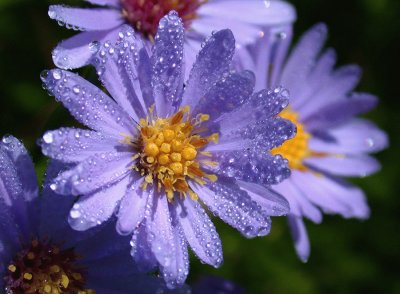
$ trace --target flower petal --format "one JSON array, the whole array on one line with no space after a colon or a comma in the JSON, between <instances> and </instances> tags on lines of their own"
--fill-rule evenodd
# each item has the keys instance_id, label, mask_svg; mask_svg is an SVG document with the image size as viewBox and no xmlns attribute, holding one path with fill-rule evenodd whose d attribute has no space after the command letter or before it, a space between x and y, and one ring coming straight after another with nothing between
<instances>
[{"instance_id":1,"label":"flower petal","mask_svg":"<svg viewBox=\"0 0 400 294\"><path fill-rule=\"evenodd\" d=\"M132 248L130 253L134 260L140 272L148 272L154 270L157 266L157 260L152 251L151 245L148 241L148 234L146 230L146 225L142 222L134 232L132 236L131 244ZM151 196L151 202L153 199Z\"/></svg>"},{"instance_id":2,"label":"flower petal","mask_svg":"<svg viewBox=\"0 0 400 294\"><path fill-rule=\"evenodd\" d=\"M194 110L201 97L205 95L217 81L221 79L222 75L229 70L229 65L232 59L235 49L235 40L231 30L222 30L215 33L207 40L199 53L190 73L188 83L185 89L182 104L190 106L190 108Z\"/></svg>"},{"instance_id":3,"label":"flower petal","mask_svg":"<svg viewBox=\"0 0 400 294\"><path fill-rule=\"evenodd\" d=\"M193 183L191 184L191 188L197 193L202 202L216 215L224 221L241 232L245 237L250 238L267 235L270 231L271 225L271 221L267 212L244 191L240 189L238 185L231 179L223 176L218 176L218 181L214 183L203 186Z\"/></svg>"},{"instance_id":4,"label":"flower petal","mask_svg":"<svg viewBox=\"0 0 400 294\"><path fill-rule=\"evenodd\" d=\"M98 132L87 130L72 128L61 128L54 131L47 131L40 142L43 154L54 159L66 162L79 162L85 160L96 153L101 153L113 151L127 147L119 143L117 138L108 136Z\"/></svg>"},{"instance_id":5,"label":"flower petal","mask_svg":"<svg viewBox=\"0 0 400 294\"><path fill-rule=\"evenodd\" d=\"M363 192L358 188L332 178L326 176L316 175L306 172L300 172L294 171L291 179L298 189L301 189L306 197L310 199L313 203L319 206L326 213L334 214L335 213L340 214L346 218L354 217L364 219L369 217L370 211Z\"/></svg>"},{"instance_id":6,"label":"flower petal","mask_svg":"<svg viewBox=\"0 0 400 294\"><path fill-rule=\"evenodd\" d=\"M29 155L23 144L19 140L12 136L4 136L0 143L0 147L9 157L14 163L19 178L22 185L23 198L27 201L31 201L37 197L38 197L38 182L34 166L32 160Z\"/></svg>"},{"instance_id":7,"label":"flower petal","mask_svg":"<svg viewBox=\"0 0 400 294\"><path fill-rule=\"evenodd\" d=\"M289 214L288 219L289 224L291 231L292 237L295 243L295 246L296 252L298 256L303 262L307 262L310 254L310 244L306 228L305 227L304 223L301 217L298 217L291 214Z\"/></svg>"},{"instance_id":8,"label":"flower petal","mask_svg":"<svg viewBox=\"0 0 400 294\"><path fill-rule=\"evenodd\" d=\"M255 77L253 73L248 71L244 71L239 73L230 73L227 77L222 79L212 86L210 90L199 101L196 107L193 111L193 117L200 113L205 113L209 115L212 120L216 120L223 113L232 111L236 109L247 100L249 99L252 94L254 89Z\"/></svg>"},{"instance_id":9,"label":"flower petal","mask_svg":"<svg viewBox=\"0 0 400 294\"><path fill-rule=\"evenodd\" d=\"M227 21L231 20L237 22L241 22L266 26L284 24L293 22L296 18L296 11L292 5L283 1L251 1L229 0L224 1L213 1L199 7L198 13L200 17L205 16L210 16L223 19Z\"/></svg>"},{"instance_id":10,"label":"flower petal","mask_svg":"<svg viewBox=\"0 0 400 294\"><path fill-rule=\"evenodd\" d=\"M223 115L218 119L221 131L226 134L234 132L239 128L244 128L249 125L259 123L260 119L266 120L274 117L282 111L289 103L289 94L287 90L281 87L279 87L272 90L262 90L252 95L250 99L245 102L242 106L231 112Z\"/></svg>"},{"instance_id":11,"label":"flower petal","mask_svg":"<svg viewBox=\"0 0 400 294\"><path fill-rule=\"evenodd\" d=\"M116 36L117 29L111 29L113 30L96 31L82 32L71 37L59 43L52 53L53 62L57 67L65 69L71 69L78 68L84 66L88 64L92 56L96 51L97 49L93 42L101 42L106 40L113 41Z\"/></svg>"},{"instance_id":12,"label":"flower petal","mask_svg":"<svg viewBox=\"0 0 400 294\"><path fill-rule=\"evenodd\" d=\"M323 81L324 77L320 77L319 86L314 93L308 97L308 99L301 104L294 104L294 107L300 112L303 119L311 115L332 104L346 99L349 94L356 86L360 80L361 76L361 68L355 65L347 65L338 69L331 74Z\"/></svg>"},{"instance_id":13,"label":"flower petal","mask_svg":"<svg viewBox=\"0 0 400 294\"><path fill-rule=\"evenodd\" d=\"M166 16L161 19L159 25L153 49L152 62L153 65L152 80L156 105L156 109L158 116L164 117L171 114L175 107L179 105L182 98L183 84L185 71L184 66L183 50L184 46L184 31L183 24L176 11L172 11Z\"/></svg>"},{"instance_id":14,"label":"flower petal","mask_svg":"<svg viewBox=\"0 0 400 294\"><path fill-rule=\"evenodd\" d=\"M117 27L123 23L123 19L121 14L118 10L114 9L100 8L91 8L85 9L79 8L67 7L63 5L50 5L48 13L49 17L63 24L69 25L81 30L95 31L106 30Z\"/></svg>"},{"instance_id":15,"label":"flower petal","mask_svg":"<svg viewBox=\"0 0 400 294\"><path fill-rule=\"evenodd\" d=\"M290 209L290 213L298 217L305 217L318 224L322 222L322 214L318 207L313 204L308 198L304 191L296 186L293 182L292 178L296 176L295 172L290 179L288 179L279 184L272 187L273 190L285 196L285 198L289 201Z\"/></svg>"},{"instance_id":16,"label":"flower petal","mask_svg":"<svg viewBox=\"0 0 400 294\"><path fill-rule=\"evenodd\" d=\"M355 154L376 152L385 149L388 145L388 138L387 134L378 128L374 123L361 119L353 119L353 120L336 128L330 129L328 132L320 134L317 133L309 142L310 149L318 152L342 154Z\"/></svg>"},{"instance_id":17,"label":"flower petal","mask_svg":"<svg viewBox=\"0 0 400 294\"><path fill-rule=\"evenodd\" d=\"M292 51L289 57L282 73L281 78L278 82L288 88L293 93L301 92L304 85L317 57L325 42L327 35L327 27L323 24L317 24L305 33ZM296 98L294 96L294 104Z\"/></svg>"},{"instance_id":18,"label":"flower petal","mask_svg":"<svg viewBox=\"0 0 400 294\"><path fill-rule=\"evenodd\" d=\"M264 210L271 216L282 216L288 214L290 209L288 201L284 197L270 189L253 183L238 181L238 184L241 189L247 192L252 199L261 205Z\"/></svg>"},{"instance_id":19,"label":"flower petal","mask_svg":"<svg viewBox=\"0 0 400 294\"><path fill-rule=\"evenodd\" d=\"M99 50L93 57L91 62L96 68L100 79L110 94L125 111L137 122L142 118L146 117L147 110L153 103L152 94L149 96L147 92L142 93L141 88L144 89L143 80L147 78L146 82L150 85L150 74L141 69L145 66L151 67L144 43L141 36L137 33L127 24L119 28L118 39L114 44L107 41L99 44ZM143 67L143 63L147 64Z\"/></svg>"},{"instance_id":20,"label":"flower petal","mask_svg":"<svg viewBox=\"0 0 400 294\"><path fill-rule=\"evenodd\" d=\"M307 158L304 162L308 165L318 170L337 176L347 176L364 177L372 174L376 172L380 169L380 165L378 161L372 157L365 155L334 155L332 156L321 157L315 158Z\"/></svg>"},{"instance_id":21,"label":"flower petal","mask_svg":"<svg viewBox=\"0 0 400 294\"><path fill-rule=\"evenodd\" d=\"M125 194L128 186L131 180L130 177L126 177L121 180L106 188L104 188L99 191L89 195L82 196L73 206L70 212L68 220L72 228L79 231L84 231L101 224L109 219L113 214L119 204L119 202Z\"/></svg>"},{"instance_id":22,"label":"flower petal","mask_svg":"<svg viewBox=\"0 0 400 294\"><path fill-rule=\"evenodd\" d=\"M76 74L58 69L50 70L42 73L42 80L50 94L63 103L64 105L78 121L91 128L97 131L104 132L113 136L120 134L135 134L137 131L134 123L122 108L103 92L92 84L87 81Z\"/></svg>"},{"instance_id":23,"label":"flower petal","mask_svg":"<svg viewBox=\"0 0 400 294\"><path fill-rule=\"evenodd\" d=\"M377 97L366 93L353 93L347 98L328 105L317 112L315 112L311 115L302 118L303 123L307 126L310 131L317 130L323 130L327 128L339 126L337 125L347 122L356 115L364 113L376 107L378 101Z\"/></svg>"},{"instance_id":24,"label":"flower petal","mask_svg":"<svg viewBox=\"0 0 400 294\"><path fill-rule=\"evenodd\" d=\"M132 233L139 225L143 221L147 207L148 203L152 198L149 191L143 190L141 186L143 182L143 179L139 179L134 181L132 185L128 187L126 193L123 198L119 207L118 215L117 230L120 234L124 235Z\"/></svg>"},{"instance_id":25,"label":"flower petal","mask_svg":"<svg viewBox=\"0 0 400 294\"><path fill-rule=\"evenodd\" d=\"M127 176L131 172L132 160L132 153L128 152L111 152L107 153L97 153L79 164L75 167L62 173L56 177L50 187L59 194L68 195L79 195L92 193L101 188L106 187Z\"/></svg>"},{"instance_id":26,"label":"flower petal","mask_svg":"<svg viewBox=\"0 0 400 294\"><path fill-rule=\"evenodd\" d=\"M177 287L183 284L188 273L188 267L189 263L186 242L183 235L182 229L178 226L172 225L168 204L166 197L158 196L154 198L156 202L154 209L153 217L147 218L146 222L148 233L148 241L151 245L152 251L159 263L161 273L168 287L173 288Z\"/></svg>"},{"instance_id":27,"label":"flower petal","mask_svg":"<svg viewBox=\"0 0 400 294\"><path fill-rule=\"evenodd\" d=\"M242 150L240 151L230 151L214 153L213 158L214 161L218 162L218 167L215 168L215 172L219 173L225 176L232 177L238 180L260 184L264 186L268 186L278 184L290 176L290 170L286 159L279 155L272 156L266 152L261 152L258 150Z\"/></svg>"},{"instance_id":28,"label":"flower petal","mask_svg":"<svg viewBox=\"0 0 400 294\"><path fill-rule=\"evenodd\" d=\"M107 6L120 7L120 0L84 0L92 4L104 6Z\"/></svg>"},{"instance_id":29,"label":"flower petal","mask_svg":"<svg viewBox=\"0 0 400 294\"><path fill-rule=\"evenodd\" d=\"M186 239L198 258L202 260L202 262L206 263L215 267L219 267L222 263L223 259L221 241L213 223L199 203L188 198L183 201L179 201L175 206L177 217L181 225Z\"/></svg>"}]
</instances>

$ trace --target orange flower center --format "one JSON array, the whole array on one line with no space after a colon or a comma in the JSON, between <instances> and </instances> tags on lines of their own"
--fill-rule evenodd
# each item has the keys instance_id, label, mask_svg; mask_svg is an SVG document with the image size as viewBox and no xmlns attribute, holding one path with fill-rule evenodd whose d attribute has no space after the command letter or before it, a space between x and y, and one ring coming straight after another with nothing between
<instances>
[{"instance_id":1,"label":"orange flower center","mask_svg":"<svg viewBox=\"0 0 400 294\"><path fill-rule=\"evenodd\" d=\"M295 137L291 139L284 142L280 147L275 148L270 152L274 155L279 154L286 158L289 162L289 168L304 171L308 169L303 163L304 159L311 156L312 153L309 148L309 140L311 136L305 129L303 124L298 121L298 114L295 112L287 108L282 112L279 116L285 119L289 120L296 125L297 129L297 133Z\"/></svg>"},{"instance_id":2,"label":"orange flower center","mask_svg":"<svg viewBox=\"0 0 400 294\"><path fill-rule=\"evenodd\" d=\"M207 152L202 151L209 142L217 143L219 134L215 133L207 137L203 137L199 134L202 130L199 128L202 122L209 120L209 116L205 114L200 114L195 118L191 118L188 113L190 107L185 107L168 118L156 118L152 117L152 109L150 109L150 116L145 119L141 119L139 123L140 137L138 142L132 144L136 146L137 153L133 158L139 162L133 168L140 172L145 179L142 188L146 188L150 184L156 184L159 190L164 189L167 195L169 201L172 201L176 192L183 197L188 195L195 200L199 197L190 189L188 182L189 179L201 184L205 184L205 180L216 181L217 177L212 174L208 174L203 171L201 165L216 166L217 163L207 159L211 155ZM126 143L132 142L129 138L125 138Z\"/></svg>"}]
</instances>

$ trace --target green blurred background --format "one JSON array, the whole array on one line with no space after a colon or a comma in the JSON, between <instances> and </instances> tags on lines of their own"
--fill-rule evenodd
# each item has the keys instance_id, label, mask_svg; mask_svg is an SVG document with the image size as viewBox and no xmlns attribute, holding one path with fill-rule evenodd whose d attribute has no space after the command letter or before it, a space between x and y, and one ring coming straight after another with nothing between
<instances>
[{"instance_id":1,"label":"green blurred background","mask_svg":"<svg viewBox=\"0 0 400 294\"><path fill-rule=\"evenodd\" d=\"M275 218L272 232L269 237L246 240L230 227L216 220L217 226L223 240L225 263L218 271L202 264L196 259L192 258L189 282L196 281L202 274L211 274L231 279L253 293L400 293L400 215L399 186L395 183L398 175L400 162L399 136L400 132L399 106L400 92L400 0L338 0L334 1L312 0L292 0L298 11L298 20L295 25L295 38L316 22L325 21L330 29L329 45L337 49L340 64L357 63L364 68L364 76L357 90L375 93L381 98L379 107L367 116L388 132L391 140L391 148L377 155L383 166L382 172L368 178L354 181L365 189L373 214L368 221L345 220L337 216L326 216L322 225L313 225L307 221L312 247L311 258L307 264L301 263L296 257L285 219ZM42 90L39 75L41 70L53 67L50 52L57 42L73 34L50 20L47 15L47 8L51 1L39 0L0 0L0 135L11 133L24 141L33 156L40 174L44 171L46 160L40 153L35 141L45 130L75 124L67 112ZM82 1L63 0L57 3L78 4ZM94 72L86 69L85 75L94 78Z\"/></svg>"}]
</instances>

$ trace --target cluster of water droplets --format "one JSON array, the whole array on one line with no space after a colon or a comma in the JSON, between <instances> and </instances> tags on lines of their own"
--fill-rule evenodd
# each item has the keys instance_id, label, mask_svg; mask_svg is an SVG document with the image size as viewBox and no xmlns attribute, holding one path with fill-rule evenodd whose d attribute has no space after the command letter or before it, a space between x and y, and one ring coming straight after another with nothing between
<instances>
[{"instance_id":1,"label":"cluster of water droplets","mask_svg":"<svg viewBox=\"0 0 400 294\"><path fill-rule=\"evenodd\" d=\"M78 25L71 24L64 20L62 16L60 16L64 14L64 9L70 7L63 5L57 5L56 7L52 6L49 7L48 16L52 19L56 20L59 26L64 26L68 29L71 29L77 31L83 31L86 29L85 28L77 26Z\"/></svg>"},{"instance_id":2,"label":"cluster of water droplets","mask_svg":"<svg viewBox=\"0 0 400 294\"><path fill-rule=\"evenodd\" d=\"M253 200L251 198L246 192L242 190L235 184L233 180L227 179L226 177L220 176L218 181L201 188L195 188L195 192L199 194L200 199L205 203L214 214L233 227L239 230L245 237L250 238L258 236L264 236L269 233L271 226L271 221L267 212L262 208L260 204Z\"/></svg>"},{"instance_id":3,"label":"cluster of water droplets","mask_svg":"<svg viewBox=\"0 0 400 294\"><path fill-rule=\"evenodd\" d=\"M116 139L107 136L102 133L89 130L85 130L72 128L61 128L55 131L49 131L44 134L40 142L42 149L42 151L45 155L64 162L76 162L80 160L83 160L92 155L97 151L103 150L110 146L105 145L116 145Z\"/></svg>"},{"instance_id":4,"label":"cluster of water droplets","mask_svg":"<svg viewBox=\"0 0 400 294\"><path fill-rule=\"evenodd\" d=\"M223 259L222 245L218 234L214 225L203 208L201 206L199 202L187 199L183 203L176 206L177 212L177 217L180 217L180 221L187 240L194 252L202 262L209 264L215 267L219 267L222 263Z\"/></svg>"},{"instance_id":5,"label":"cluster of water droplets","mask_svg":"<svg viewBox=\"0 0 400 294\"><path fill-rule=\"evenodd\" d=\"M172 11L160 20L157 34L155 37L155 44L153 48L152 61L153 66L152 83L154 90L156 101L159 99L165 100L166 103L174 105L180 102L183 88L183 81L185 69L184 66L183 50L184 46L184 31L183 24L176 11Z\"/></svg>"},{"instance_id":6,"label":"cluster of water droplets","mask_svg":"<svg viewBox=\"0 0 400 294\"><path fill-rule=\"evenodd\" d=\"M104 131L113 134L120 132L126 132L126 130L134 130L131 120L123 110L109 97L99 89L76 74L58 69L41 72L41 78L43 82L43 88L47 90L50 95L54 96L56 100L62 102L66 108L68 108L71 114L80 122L89 127L100 131Z\"/></svg>"},{"instance_id":7,"label":"cluster of water droplets","mask_svg":"<svg viewBox=\"0 0 400 294\"><path fill-rule=\"evenodd\" d=\"M220 80L216 82L206 95L199 99L199 103L195 109L194 113L207 113L212 119L218 118L221 114L232 111L239 108L251 95L253 93L254 83L254 74L248 71L244 71L239 73L232 71L224 74Z\"/></svg>"}]
</instances>

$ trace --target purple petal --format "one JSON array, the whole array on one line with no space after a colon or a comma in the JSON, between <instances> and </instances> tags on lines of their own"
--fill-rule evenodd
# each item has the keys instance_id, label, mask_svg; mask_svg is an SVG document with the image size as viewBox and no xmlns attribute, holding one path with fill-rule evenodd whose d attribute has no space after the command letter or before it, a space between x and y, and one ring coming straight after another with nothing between
<instances>
[{"instance_id":1,"label":"purple petal","mask_svg":"<svg viewBox=\"0 0 400 294\"><path fill-rule=\"evenodd\" d=\"M154 88L154 92L157 114L162 117L172 114L173 107L179 106L182 97L184 73L184 60L183 56L184 38L184 32L183 23L176 12L172 11L166 16L161 19L155 39L155 43L153 49L152 61L153 67L152 80L152 84Z\"/></svg>"},{"instance_id":2,"label":"purple petal","mask_svg":"<svg viewBox=\"0 0 400 294\"><path fill-rule=\"evenodd\" d=\"M130 237L120 237L115 230L115 218L113 218L97 228L92 229L90 232L74 232L78 234L85 234L95 232L90 237L83 240L74 245L76 253L85 258L82 261L86 267L93 262L104 261L110 258L117 258L122 255L126 260L122 266L116 263L112 270L113 272L117 268L127 267L125 268L127 274L137 272L137 270L131 260L129 253L130 245L129 246Z\"/></svg>"},{"instance_id":3,"label":"purple petal","mask_svg":"<svg viewBox=\"0 0 400 294\"><path fill-rule=\"evenodd\" d=\"M101 188L120 180L134 171L131 169L132 163L132 153L128 152L112 152L108 153L98 153L82 162L75 167L60 174L54 180L51 188L59 194L68 195L78 195L91 193Z\"/></svg>"},{"instance_id":4,"label":"purple petal","mask_svg":"<svg viewBox=\"0 0 400 294\"><path fill-rule=\"evenodd\" d=\"M369 209L363 192L358 188L347 184L341 183L335 180L322 175L315 175L311 173L307 173L294 171L291 179L297 187L299 189L304 192L302 193L315 204L319 206L324 212L332 214L335 213L340 214L344 217L348 218L353 217L364 219L369 217Z\"/></svg>"},{"instance_id":5,"label":"purple petal","mask_svg":"<svg viewBox=\"0 0 400 294\"><path fill-rule=\"evenodd\" d=\"M288 91L282 87L278 87L273 90L263 90L253 94L251 98L240 107L232 112L225 114L218 119L221 129L224 134L228 134L235 131L239 128L244 128L251 124L258 124L261 118L266 120L274 117L284 109L288 105L289 101Z\"/></svg>"},{"instance_id":6,"label":"purple petal","mask_svg":"<svg viewBox=\"0 0 400 294\"><path fill-rule=\"evenodd\" d=\"M199 203L188 198L183 201L181 201L175 205L177 217L182 227L186 239L196 255L203 262L218 268L223 261L221 241L215 227L206 213Z\"/></svg>"},{"instance_id":7,"label":"purple petal","mask_svg":"<svg viewBox=\"0 0 400 294\"><path fill-rule=\"evenodd\" d=\"M120 28L118 35L119 37L118 41L113 44L107 41L101 44L97 53L93 58L91 62L96 68L102 82L110 94L117 102L136 122L142 118L146 117L147 109L153 102L151 95L151 101L145 101L148 97L142 94L141 87L143 88L142 81L147 78L149 80L149 73L142 70L143 66L143 61L148 63L148 56L143 42L141 38L130 26L125 25Z\"/></svg>"},{"instance_id":8,"label":"purple petal","mask_svg":"<svg viewBox=\"0 0 400 294\"><path fill-rule=\"evenodd\" d=\"M30 231L20 227L20 220L18 216L14 214L10 206L6 205L4 202L2 189L0 187L0 214L2 219L0 223L0 228L1 232L0 239L0 255L3 261L0 265L0 272L2 271L2 267L5 266L4 261L8 262L14 258L16 253L20 249L21 245L21 241L26 242L30 242L31 232ZM21 223L24 228L27 224Z\"/></svg>"},{"instance_id":9,"label":"purple petal","mask_svg":"<svg viewBox=\"0 0 400 294\"><path fill-rule=\"evenodd\" d=\"M25 199L24 192L24 187L19 174L18 167L14 161L14 158L10 158L10 150L4 150L4 147L0 149L0 201L3 206L5 211L8 206L9 213L15 218L20 231L23 237L28 237L30 232L35 229L30 226L31 220L34 224L34 218L31 219L31 212L28 206L34 200L29 199L32 195L27 194L27 199ZM32 203L32 210L35 206ZM30 168L29 165L25 167Z\"/></svg>"},{"instance_id":10,"label":"purple petal","mask_svg":"<svg viewBox=\"0 0 400 294\"><path fill-rule=\"evenodd\" d=\"M337 102L331 104L323 108L309 116L305 117L301 117L304 124L307 125L308 129L312 131L315 130L323 130L327 128L339 126L337 125L347 122L356 115L364 113L376 107L378 101L377 97L369 94L363 93L354 93L348 97Z\"/></svg>"},{"instance_id":11,"label":"purple petal","mask_svg":"<svg viewBox=\"0 0 400 294\"><path fill-rule=\"evenodd\" d=\"M148 233L148 241L151 245L152 251L159 263L161 273L166 283L169 288L174 288L183 284L188 273L188 266L189 262L188 258L187 247L181 228L178 226L172 226L168 203L166 197L158 196L155 198L156 204L154 208L154 212L152 217L147 219L146 221Z\"/></svg>"},{"instance_id":12,"label":"purple petal","mask_svg":"<svg viewBox=\"0 0 400 294\"><path fill-rule=\"evenodd\" d=\"M27 201L31 201L37 197L38 197L38 182L36 174L33 163L27 151L24 146L19 140L12 136L4 136L0 143L0 147L9 157L14 163L19 178L22 185L23 198Z\"/></svg>"},{"instance_id":13,"label":"purple petal","mask_svg":"<svg viewBox=\"0 0 400 294\"><path fill-rule=\"evenodd\" d=\"M254 89L255 77L253 73L248 71L244 71L239 73L232 73L227 77L217 82L209 91L204 97L200 98L199 102L193 112L193 116L200 113L205 113L210 116L211 120L215 120L222 114L236 109L246 101L249 99L252 94Z\"/></svg>"},{"instance_id":14,"label":"purple petal","mask_svg":"<svg viewBox=\"0 0 400 294\"><path fill-rule=\"evenodd\" d=\"M91 128L97 131L104 132L112 136L116 136L121 134L134 134L137 132L135 123L126 113L122 108L103 92L95 86L76 74L69 72L57 69L42 73L42 80L50 94L63 103L64 105L78 121Z\"/></svg>"},{"instance_id":15,"label":"purple petal","mask_svg":"<svg viewBox=\"0 0 400 294\"><path fill-rule=\"evenodd\" d=\"M238 285L231 281L223 279L223 278L215 276L202 276L199 281L198 281L192 286L193 294L205 294L203 293L212 294L247 294L247 292Z\"/></svg>"},{"instance_id":16,"label":"purple petal","mask_svg":"<svg viewBox=\"0 0 400 294\"><path fill-rule=\"evenodd\" d=\"M149 197L149 193L153 193L145 190L141 187L143 180L136 180L127 190L121 202L118 213L117 231L121 234L124 235L132 233L139 225L145 217L146 206L151 197Z\"/></svg>"},{"instance_id":17,"label":"purple petal","mask_svg":"<svg viewBox=\"0 0 400 294\"><path fill-rule=\"evenodd\" d=\"M202 49L199 53L190 73L187 87L185 89L182 104L190 106L191 110L195 108L201 97L205 95L217 81L221 79L222 75L229 70L229 65L232 59L235 49L235 40L231 30L222 30L213 34L205 43Z\"/></svg>"},{"instance_id":18,"label":"purple petal","mask_svg":"<svg viewBox=\"0 0 400 294\"><path fill-rule=\"evenodd\" d=\"M264 210L271 216L282 216L288 214L290 209L288 201L283 197L279 194L270 189L264 187L256 184L240 181L238 183L241 189L247 192L250 197L255 201L262 206L263 210Z\"/></svg>"},{"instance_id":19,"label":"purple petal","mask_svg":"<svg viewBox=\"0 0 400 294\"><path fill-rule=\"evenodd\" d=\"M296 108L301 114L303 118L313 114L323 108L347 98L349 94L357 85L361 77L361 68L355 65L349 65L338 69L334 72L324 81L320 81L320 86L309 98Z\"/></svg>"},{"instance_id":20,"label":"purple petal","mask_svg":"<svg viewBox=\"0 0 400 294\"><path fill-rule=\"evenodd\" d=\"M296 11L292 5L283 1L248 1L246 2L234 0L228 0L224 1L212 1L200 7L198 13L200 17L206 16L220 18L226 21L232 20L233 21L261 25L265 26L292 23L296 18Z\"/></svg>"},{"instance_id":21,"label":"purple petal","mask_svg":"<svg viewBox=\"0 0 400 294\"><path fill-rule=\"evenodd\" d=\"M87 130L71 128L61 128L54 131L47 131L43 136L43 138L40 142L43 154L54 159L66 162L79 162L85 160L96 153L101 153L114 151L118 148L122 148L126 147L118 142L119 138L108 136L98 132Z\"/></svg>"},{"instance_id":22,"label":"purple petal","mask_svg":"<svg viewBox=\"0 0 400 294\"><path fill-rule=\"evenodd\" d=\"M131 254L138 268L142 272L148 272L154 270L157 266L157 260L152 251L151 245L148 241L148 235L146 231L146 226L142 222L134 232L132 236L131 244L132 248L131 250Z\"/></svg>"},{"instance_id":23,"label":"purple petal","mask_svg":"<svg viewBox=\"0 0 400 294\"><path fill-rule=\"evenodd\" d=\"M354 154L376 152L385 149L388 145L388 136L373 123L362 119L354 119L351 121L334 129L330 129L326 137L323 133L321 137L316 134L309 142L311 150L319 152L342 154Z\"/></svg>"},{"instance_id":24,"label":"purple petal","mask_svg":"<svg viewBox=\"0 0 400 294\"><path fill-rule=\"evenodd\" d=\"M257 202L253 201L249 195L245 191L241 190L233 180L220 175L217 182L203 186L192 183L191 188L196 192L203 203L216 215L224 221L241 232L245 237L250 238L258 236L264 236L269 233L271 226L271 221L268 214Z\"/></svg>"},{"instance_id":25,"label":"purple petal","mask_svg":"<svg viewBox=\"0 0 400 294\"><path fill-rule=\"evenodd\" d=\"M96 5L107 6L120 7L120 0L84 0L92 4Z\"/></svg>"},{"instance_id":26,"label":"purple petal","mask_svg":"<svg viewBox=\"0 0 400 294\"><path fill-rule=\"evenodd\" d=\"M232 143L238 141L247 140L248 144L244 145L243 148L254 148L258 150L270 150L281 145L288 139L293 138L296 133L296 126L291 121L280 118L272 118L270 119L261 119L257 121L254 121L246 126L241 127L237 125L236 129L231 129L227 134L224 129L220 133L221 137L218 145L211 145L206 149L211 152L214 148L221 148L220 144Z\"/></svg>"},{"instance_id":27,"label":"purple petal","mask_svg":"<svg viewBox=\"0 0 400 294\"><path fill-rule=\"evenodd\" d=\"M101 224L110 218L116 209L120 201L125 194L128 185L131 180L130 177L126 177L110 186L92 194L83 196L74 204L70 212L68 220L72 228L79 231L84 231Z\"/></svg>"},{"instance_id":28,"label":"purple petal","mask_svg":"<svg viewBox=\"0 0 400 294\"><path fill-rule=\"evenodd\" d=\"M376 172L380 169L380 165L378 161L372 157L365 155L336 155L331 156L314 158L312 157L305 160L306 164L316 169L336 176L363 177L370 175Z\"/></svg>"},{"instance_id":29,"label":"purple petal","mask_svg":"<svg viewBox=\"0 0 400 294\"><path fill-rule=\"evenodd\" d=\"M292 93L300 93L306 82L307 77L315 63L317 57L325 42L327 35L327 27L323 24L317 24L304 34L290 55L281 76L279 83L286 86Z\"/></svg>"},{"instance_id":30,"label":"purple petal","mask_svg":"<svg viewBox=\"0 0 400 294\"><path fill-rule=\"evenodd\" d=\"M238 180L242 180L248 182L260 184L266 186L274 185L279 183L290 176L290 170L287 161L282 156L278 155L272 156L266 152L260 152L260 150L243 150L241 151L228 151L215 154L213 160L217 161L219 164L215 171L225 176L232 177Z\"/></svg>"},{"instance_id":31,"label":"purple petal","mask_svg":"<svg viewBox=\"0 0 400 294\"><path fill-rule=\"evenodd\" d=\"M302 189L296 187L293 183L292 178L289 179L279 184L272 187L274 190L282 195L287 199L290 205L290 213L298 217L306 217L315 223L322 223L322 214L320 210L311 202L303 192ZM296 175L292 175L293 178Z\"/></svg>"},{"instance_id":32,"label":"purple petal","mask_svg":"<svg viewBox=\"0 0 400 294\"><path fill-rule=\"evenodd\" d=\"M62 5L50 5L48 13L49 17L63 24L65 24L81 30L95 31L106 30L117 27L117 26L121 25L124 21L121 14L117 9L97 8L90 8L86 9L78 8L67 7Z\"/></svg>"},{"instance_id":33,"label":"purple petal","mask_svg":"<svg viewBox=\"0 0 400 294\"><path fill-rule=\"evenodd\" d=\"M83 32L75 35L74 36L59 43L52 53L53 62L57 67L65 69L71 69L78 68L84 66L88 64L93 54L96 52L97 48L95 45L95 42L102 42L106 40L113 41L117 36L117 29L111 29L113 30Z\"/></svg>"},{"instance_id":34,"label":"purple petal","mask_svg":"<svg viewBox=\"0 0 400 294\"><path fill-rule=\"evenodd\" d=\"M310 254L310 244L306 228L302 219L302 218L290 214L288 217L289 224L294 242L295 242L295 246L296 252L298 256L303 262L307 262Z\"/></svg>"}]
</instances>

